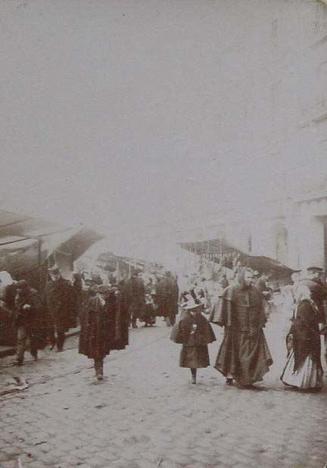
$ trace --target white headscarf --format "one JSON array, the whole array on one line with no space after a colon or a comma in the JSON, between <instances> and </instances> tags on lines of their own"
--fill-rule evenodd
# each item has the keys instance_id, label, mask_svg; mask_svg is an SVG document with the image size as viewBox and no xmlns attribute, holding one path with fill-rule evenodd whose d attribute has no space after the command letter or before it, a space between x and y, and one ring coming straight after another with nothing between
<instances>
[{"instance_id":1,"label":"white headscarf","mask_svg":"<svg viewBox=\"0 0 327 468\"><path fill-rule=\"evenodd\" d=\"M13 284L14 282L14 281L10 274L6 271L1 271L0 274L0 288L2 288Z\"/></svg>"}]
</instances>

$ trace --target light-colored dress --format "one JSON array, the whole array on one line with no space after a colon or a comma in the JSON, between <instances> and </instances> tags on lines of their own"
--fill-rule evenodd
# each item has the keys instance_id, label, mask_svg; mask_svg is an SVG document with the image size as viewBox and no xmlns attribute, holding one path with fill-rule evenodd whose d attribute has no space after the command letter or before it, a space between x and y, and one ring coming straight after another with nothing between
<instances>
[{"instance_id":1,"label":"light-colored dress","mask_svg":"<svg viewBox=\"0 0 327 468\"><path fill-rule=\"evenodd\" d=\"M311 356L307 356L302 366L298 369L294 371L295 360L294 357L294 350L290 354L283 372L281 379L285 385L296 387L300 389L306 390L307 389L322 388L323 384L323 372L320 366L313 360Z\"/></svg>"}]
</instances>

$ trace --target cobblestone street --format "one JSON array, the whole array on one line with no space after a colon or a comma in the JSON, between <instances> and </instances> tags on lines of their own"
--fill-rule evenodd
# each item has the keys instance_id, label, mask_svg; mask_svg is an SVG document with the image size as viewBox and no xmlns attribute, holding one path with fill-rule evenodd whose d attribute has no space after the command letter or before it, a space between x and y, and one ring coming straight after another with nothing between
<instances>
[{"instance_id":1,"label":"cobblestone street","mask_svg":"<svg viewBox=\"0 0 327 468\"><path fill-rule=\"evenodd\" d=\"M67 349L64 353L44 352L37 364L29 360L21 370L9 365L11 357L1 361L1 379L21 375L27 379L29 386L25 391L5 394L1 398L1 424L0 467L7 468L19 466L35 468L48 467L111 467L115 468L222 467L324 467L327 460L326 388L320 394L308 394L285 390L278 378L285 358L283 330L287 330L288 324L277 311L267 325L266 332L275 363L258 390L244 390L225 386L223 377L212 368L200 370L197 386L191 384L188 370L178 368L179 347L168 340L169 330L159 318L155 328L140 328L131 332L131 343L127 350L114 353L106 359L105 370L106 379L101 383L95 383L91 362L76 353L77 337L70 338L66 344ZM221 330L215 326L217 342L210 349L212 365L221 339Z\"/></svg>"}]
</instances>

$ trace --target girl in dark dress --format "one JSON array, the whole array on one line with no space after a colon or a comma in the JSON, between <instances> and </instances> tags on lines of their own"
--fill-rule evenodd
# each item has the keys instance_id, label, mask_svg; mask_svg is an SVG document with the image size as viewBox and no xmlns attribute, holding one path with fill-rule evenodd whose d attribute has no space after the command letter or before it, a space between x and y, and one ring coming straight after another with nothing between
<instances>
[{"instance_id":1,"label":"girl in dark dress","mask_svg":"<svg viewBox=\"0 0 327 468\"><path fill-rule=\"evenodd\" d=\"M191 368L192 382L194 385L196 382L197 369L207 367L210 365L209 361L208 344L216 340L212 327L207 320L202 314L203 304L201 303L196 303L194 299L190 299L183 307L184 311L183 318L173 327L171 335L171 340L176 343L183 344L180 356L180 367Z\"/></svg>"}]
</instances>

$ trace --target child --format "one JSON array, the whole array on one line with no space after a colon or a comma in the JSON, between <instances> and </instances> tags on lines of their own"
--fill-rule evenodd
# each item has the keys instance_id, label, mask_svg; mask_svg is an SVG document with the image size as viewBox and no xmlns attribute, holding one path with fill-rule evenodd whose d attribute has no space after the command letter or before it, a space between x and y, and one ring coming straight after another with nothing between
<instances>
[{"instance_id":1,"label":"child","mask_svg":"<svg viewBox=\"0 0 327 468\"><path fill-rule=\"evenodd\" d=\"M212 327L207 320L202 314L203 304L195 302L194 298L190 298L183 306L184 312L182 319L174 326L170 337L172 341L183 345L180 356L180 367L191 368L192 384L196 384L196 380L197 368L203 368L209 366L208 344L216 340Z\"/></svg>"}]
</instances>

